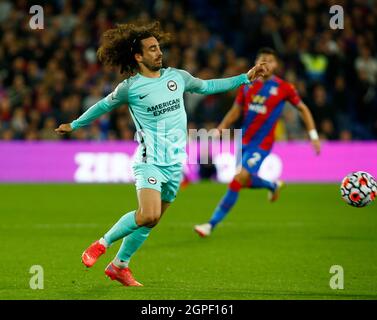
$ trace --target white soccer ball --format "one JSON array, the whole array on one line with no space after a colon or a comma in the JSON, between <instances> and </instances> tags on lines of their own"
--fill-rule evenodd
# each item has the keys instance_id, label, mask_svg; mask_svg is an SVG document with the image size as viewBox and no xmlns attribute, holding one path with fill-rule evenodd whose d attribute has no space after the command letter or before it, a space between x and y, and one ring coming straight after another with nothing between
<instances>
[{"instance_id":1,"label":"white soccer ball","mask_svg":"<svg viewBox=\"0 0 377 320\"><path fill-rule=\"evenodd\" d=\"M341 193L343 200L350 205L357 207L364 207L373 201L377 196L377 183L375 179L368 173L361 171L348 174L343 180L340 187Z\"/></svg>"}]
</instances>

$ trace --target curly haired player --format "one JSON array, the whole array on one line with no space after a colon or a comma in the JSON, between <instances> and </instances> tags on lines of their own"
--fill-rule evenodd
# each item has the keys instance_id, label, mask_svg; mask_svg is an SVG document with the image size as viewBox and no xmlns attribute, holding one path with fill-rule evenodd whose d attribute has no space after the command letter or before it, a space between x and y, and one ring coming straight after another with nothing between
<instances>
[{"instance_id":1,"label":"curly haired player","mask_svg":"<svg viewBox=\"0 0 377 320\"><path fill-rule=\"evenodd\" d=\"M90 245L82 255L82 262L88 267L93 266L99 257L105 253L107 248L118 240L124 239L115 258L106 268L105 274L126 286L142 286L134 278L128 266L130 259L148 237L152 229L159 221L162 215L174 200L178 190L182 173L182 162L186 156L187 121L183 98L185 91L203 94L213 94L234 89L264 75L266 68L265 63L260 63L244 74L224 79L202 80L194 77L185 71L173 68L162 68L163 55L159 44L168 41L169 35L162 31L158 22L147 25L123 24L104 32L98 54L99 60L107 65L119 67L121 72L126 74L127 78L118 85L114 91L91 107L77 119L70 123L61 125L55 130L62 135L89 124L98 117L124 104L128 104L131 115L137 129L139 146L137 158L133 167L136 183L138 202L138 208L127 213L101 238Z\"/></svg>"}]
</instances>

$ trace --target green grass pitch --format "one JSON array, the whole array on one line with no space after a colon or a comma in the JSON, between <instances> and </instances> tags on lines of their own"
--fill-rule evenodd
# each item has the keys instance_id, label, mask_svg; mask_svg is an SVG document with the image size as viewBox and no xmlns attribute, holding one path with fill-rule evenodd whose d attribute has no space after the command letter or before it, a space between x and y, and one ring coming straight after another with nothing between
<instances>
[{"instance_id":1,"label":"green grass pitch","mask_svg":"<svg viewBox=\"0 0 377 320\"><path fill-rule=\"evenodd\" d=\"M135 255L130 265L137 279L145 285L141 288L127 288L105 277L104 268L117 252L120 242L114 244L93 268L87 269L80 263L81 253L92 241L98 239L122 214L136 207L136 197L133 185L72 185L68 184L36 185L0 185L0 238L1 242L0 285L0 299L377 299L377 203L361 209L349 207L340 198L338 185L288 185L277 203L271 204L267 202L266 191L243 190L236 206L222 225L220 225L211 238L201 239L193 231L193 224L205 222L226 189L225 185L210 183L200 183L181 190L176 201L167 212L142 248ZM32 265L41 265L44 270L44 290L32 290L29 286L30 276L29 270ZM332 290L329 285L331 275L329 271L332 265L341 265L344 270L344 290Z\"/></svg>"}]
</instances>

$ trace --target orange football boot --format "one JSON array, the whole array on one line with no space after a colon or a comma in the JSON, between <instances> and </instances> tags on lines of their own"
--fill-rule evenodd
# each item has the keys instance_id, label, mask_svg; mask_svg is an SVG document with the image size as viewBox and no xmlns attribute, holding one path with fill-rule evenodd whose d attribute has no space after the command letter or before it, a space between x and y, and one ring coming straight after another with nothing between
<instances>
[{"instance_id":1,"label":"orange football boot","mask_svg":"<svg viewBox=\"0 0 377 320\"><path fill-rule=\"evenodd\" d=\"M99 257L105 253L106 252L106 248L104 245L100 244L98 240L93 243L83 252L82 257L82 263L89 268L93 266Z\"/></svg>"},{"instance_id":2,"label":"orange football boot","mask_svg":"<svg viewBox=\"0 0 377 320\"><path fill-rule=\"evenodd\" d=\"M105 270L105 274L113 280L116 280L121 283L125 286L143 286L142 284L135 280L130 269L128 267L124 268L120 268L116 266L112 263L110 263Z\"/></svg>"}]
</instances>

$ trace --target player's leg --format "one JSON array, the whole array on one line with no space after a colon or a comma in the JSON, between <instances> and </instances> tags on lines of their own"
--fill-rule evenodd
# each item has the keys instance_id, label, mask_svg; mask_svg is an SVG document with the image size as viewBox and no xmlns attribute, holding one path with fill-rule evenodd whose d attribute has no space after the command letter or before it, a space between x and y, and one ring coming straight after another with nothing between
<instances>
[{"instance_id":1,"label":"player's leg","mask_svg":"<svg viewBox=\"0 0 377 320\"><path fill-rule=\"evenodd\" d=\"M149 234L151 228L150 227L156 224L161 213L160 196L160 192L152 189L142 189L138 191L139 205L139 209L129 212L120 218L113 226L100 240L95 242L83 253L82 258L83 263L88 267L91 267L101 255L105 253L107 248L117 241L123 238L124 245L128 236L132 234L132 237L127 240L135 239L136 242L140 242L139 247L143 241ZM137 246L133 244L127 246L128 249L124 255L127 256L133 251L137 251ZM126 261L128 265L128 259L121 258ZM120 251L122 253L122 245ZM127 266L125 262L124 267Z\"/></svg>"},{"instance_id":2,"label":"player's leg","mask_svg":"<svg viewBox=\"0 0 377 320\"><path fill-rule=\"evenodd\" d=\"M161 218L163 215L169 207L171 204L171 202L161 201Z\"/></svg>"},{"instance_id":3,"label":"player's leg","mask_svg":"<svg viewBox=\"0 0 377 320\"><path fill-rule=\"evenodd\" d=\"M89 267L93 266L100 256L104 254L107 248L109 247L116 241L123 238L132 233L140 227L136 222L135 210L129 212L122 216L104 236L90 245L82 254L82 263Z\"/></svg>"},{"instance_id":4,"label":"player's leg","mask_svg":"<svg viewBox=\"0 0 377 320\"><path fill-rule=\"evenodd\" d=\"M136 222L143 226L124 238L119 251L113 263L117 268L127 268L131 258L148 237L152 227L158 223L162 215L174 200L181 180L181 168L178 164L177 166L167 167L153 167L153 170L149 169L147 181L154 183L155 190L149 189L150 188L138 190L139 208L136 214ZM157 193L156 190L162 191Z\"/></svg>"},{"instance_id":5,"label":"player's leg","mask_svg":"<svg viewBox=\"0 0 377 320\"><path fill-rule=\"evenodd\" d=\"M103 237L93 243L86 249L82 255L82 262L88 267L93 266L100 256L105 253L107 248L109 247L116 241L123 238L132 233L140 227L136 222L136 211L134 210L123 215Z\"/></svg>"},{"instance_id":6,"label":"player's leg","mask_svg":"<svg viewBox=\"0 0 377 320\"><path fill-rule=\"evenodd\" d=\"M158 191L157 196L155 190L149 189L141 189L138 193L139 202L140 206L136 213L136 220L139 225L145 224L124 238L119 250L113 262L118 268L127 268L134 253L138 250L148 237L152 229L159 221L163 214L167 209L171 203L161 201L161 195Z\"/></svg>"},{"instance_id":7,"label":"player's leg","mask_svg":"<svg viewBox=\"0 0 377 320\"><path fill-rule=\"evenodd\" d=\"M135 176L138 201L139 206L137 210L128 213L119 220L117 224L114 225L104 237L107 242L111 244L115 241L120 239L136 230L140 227L144 226L149 227L153 227L158 222L161 212L161 185L164 181L164 178L158 168L152 164L138 163L133 166ZM127 229L131 229L132 232L127 232Z\"/></svg>"},{"instance_id":8,"label":"player's leg","mask_svg":"<svg viewBox=\"0 0 377 320\"><path fill-rule=\"evenodd\" d=\"M205 224L196 225L194 229L201 237L209 236L214 228L224 219L235 204L238 199L240 189L246 187L251 187L250 181L252 176L256 178L251 181L257 181L252 185L255 187L261 187L264 182L270 187L274 187L276 186L258 177L257 173L263 161L268 154L268 152L254 148L242 149L242 160L241 162L242 166L241 170L237 173L232 181L229 185L226 193L215 210L209 222Z\"/></svg>"},{"instance_id":9,"label":"player's leg","mask_svg":"<svg viewBox=\"0 0 377 320\"><path fill-rule=\"evenodd\" d=\"M246 186L248 188L252 188L250 189L257 188L264 188L269 190L268 197L268 199L272 202L276 201L278 199L281 189L284 185L283 181L280 180L275 183L267 180L263 179L256 174L252 174L249 181Z\"/></svg>"},{"instance_id":10,"label":"player's leg","mask_svg":"<svg viewBox=\"0 0 377 320\"><path fill-rule=\"evenodd\" d=\"M140 248L150 234L152 227L158 223L162 215L174 200L179 187L181 168L176 171L174 166L171 168L159 168L159 172L153 175L159 178L154 180L159 182L161 192L151 189L140 189L138 192L139 208L136 213L136 223L142 226L124 238L120 248L113 262L106 268L105 273L114 280L115 279L127 286L140 286L141 284L134 279L128 266L131 258L136 251Z\"/></svg>"},{"instance_id":11,"label":"player's leg","mask_svg":"<svg viewBox=\"0 0 377 320\"><path fill-rule=\"evenodd\" d=\"M209 236L214 227L215 227L224 219L235 204L238 200L239 192L244 185L250 180L250 174L245 168L241 168L239 172L235 175L233 179L228 186L228 190L217 206L209 222L205 224L195 226L194 229L201 237Z\"/></svg>"},{"instance_id":12,"label":"player's leg","mask_svg":"<svg viewBox=\"0 0 377 320\"><path fill-rule=\"evenodd\" d=\"M250 173L247 167L247 161L252 155L252 150L250 150L243 148L241 161L240 168L235 176L228 186L228 190L219 203L213 213L211 218L208 223L197 225L193 228L201 237L205 237L210 235L212 230L225 218L231 209L235 204L239 196L239 192L244 185L250 180Z\"/></svg>"},{"instance_id":13,"label":"player's leg","mask_svg":"<svg viewBox=\"0 0 377 320\"><path fill-rule=\"evenodd\" d=\"M250 179L245 186L248 188L255 189L263 188L273 191L276 189L276 183L266 180L258 176L259 175L255 173L250 175Z\"/></svg>"},{"instance_id":14,"label":"player's leg","mask_svg":"<svg viewBox=\"0 0 377 320\"><path fill-rule=\"evenodd\" d=\"M122 268L128 267L129 262L132 256L142 245L149 235L152 229L159 221L161 214L161 193L152 189L140 189L138 192L139 207L135 215L135 221L139 228L138 228L124 238L114 261L114 264Z\"/></svg>"},{"instance_id":15,"label":"player's leg","mask_svg":"<svg viewBox=\"0 0 377 320\"><path fill-rule=\"evenodd\" d=\"M137 286L140 285L132 276L128 267L131 258L142 245L148 237L152 229L159 221L161 214L161 195L159 191L152 189L139 189L138 194L139 207L136 212L135 219L136 224L140 226L136 230L124 237L118 253L110 265L106 269L105 273L113 279L116 279L125 285L133 285ZM122 272L123 268L127 271Z\"/></svg>"},{"instance_id":16,"label":"player's leg","mask_svg":"<svg viewBox=\"0 0 377 320\"><path fill-rule=\"evenodd\" d=\"M160 200L161 183L163 182L163 178L156 167L152 165L148 165L144 163L134 165L134 170L136 181L136 186L138 190L146 188L145 195L141 198L145 199L142 206L139 205L139 209L131 211L122 216L118 221L100 240L93 243L89 248L85 250L82 256L82 261L87 267L91 267L101 255L105 253L107 247L108 247L118 240L126 237L135 231L143 227L139 232L143 234L147 233L148 227L154 224L158 218L155 217L160 214L161 207ZM153 194L158 201L149 200L152 198L149 194Z\"/></svg>"},{"instance_id":17,"label":"player's leg","mask_svg":"<svg viewBox=\"0 0 377 320\"><path fill-rule=\"evenodd\" d=\"M162 208L161 201L161 185L167 181L157 166L144 164L139 164L134 167L135 171L136 183L139 207L135 214L135 222L139 227L124 238L117 254L113 262L108 265L105 272L111 279L116 280L127 286L140 286L141 284L134 279L128 266L131 258L134 254L142 245L148 237L152 229L160 220Z\"/></svg>"},{"instance_id":18,"label":"player's leg","mask_svg":"<svg viewBox=\"0 0 377 320\"><path fill-rule=\"evenodd\" d=\"M136 251L138 250L148 237L153 226L157 224L161 217L163 212L167 209L170 203L161 201L161 193L156 194L156 190L146 189L142 189L138 191L139 207L136 214L136 220L146 224L124 238L120 248L114 260L108 266L105 271L105 272L111 279L116 280L127 286L141 286L141 284L135 280L128 266L131 258Z\"/></svg>"},{"instance_id":19,"label":"player's leg","mask_svg":"<svg viewBox=\"0 0 377 320\"><path fill-rule=\"evenodd\" d=\"M255 150L246 161L243 161L243 165L250 174L250 178L248 182L242 186L246 188L257 189L263 188L269 190L268 196L270 201L274 201L278 198L280 190L283 185L283 181L272 182L262 178L257 174L264 160L268 156L269 152L262 150Z\"/></svg>"}]
</instances>

